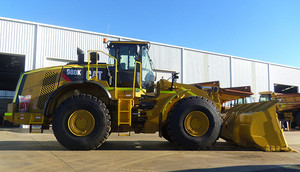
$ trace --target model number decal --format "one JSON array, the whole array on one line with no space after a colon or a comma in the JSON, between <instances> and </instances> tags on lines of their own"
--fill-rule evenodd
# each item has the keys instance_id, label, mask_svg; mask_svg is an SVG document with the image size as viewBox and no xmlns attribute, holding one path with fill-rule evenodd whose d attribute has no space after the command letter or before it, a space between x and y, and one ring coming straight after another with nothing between
<instances>
[{"instance_id":1,"label":"model number decal","mask_svg":"<svg viewBox=\"0 0 300 172\"><path fill-rule=\"evenodd\" d=\"M67 75L74 75L78 76L79 75L83 75L81 74L82 70L76 69L67 69Z\"/></svg>"},{"instance_id":2,"label":"model number decal","mask_svg":"<svg viewBox=\"0 0 300 172\"><path fill-rule=\"evenodd\" d=\"M97 68L90 68L89 70L85 68L66 68L68 69L63 69L63 73L62 77L67 81L84 81L92 79L92 78L97 76L99 80L107 80L108 76L107 70L104 68L98 68L98 71Z\"/></svg>"}]
</instances>

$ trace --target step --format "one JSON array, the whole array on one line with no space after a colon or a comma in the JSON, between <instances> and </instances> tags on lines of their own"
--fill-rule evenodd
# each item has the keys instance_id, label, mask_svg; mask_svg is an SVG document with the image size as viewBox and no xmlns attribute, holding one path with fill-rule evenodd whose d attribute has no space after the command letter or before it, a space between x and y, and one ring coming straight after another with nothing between
<instances>
[{"instance_id":1,"label":"step","mask_svg":"<svg viewBox=\"0 0 300 172\"><path fill-rule=\"evenodd\" d=\"M131 116L132 108L134 105L134 100L132 99L124 99L120 98L118 101L118 126L123 125L127 125L131 126Z\"/></svg>"},{"instance_id":2,"label":"step","mask_svg":"<svg viewBox=\"0 0 300 172\"><path fill-rule=\"evenodd\" d=\"M43 133L43 125L36 125L30 124L29 129L29 133Z\"/></svg>"}]
</instances>

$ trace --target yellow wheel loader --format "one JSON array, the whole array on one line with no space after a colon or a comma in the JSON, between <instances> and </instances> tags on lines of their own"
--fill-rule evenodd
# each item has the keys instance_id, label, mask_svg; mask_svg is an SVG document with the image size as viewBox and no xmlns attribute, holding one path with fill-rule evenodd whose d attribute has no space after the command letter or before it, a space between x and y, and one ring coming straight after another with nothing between
<instances>
[{"instance_id":1,"label":"yellow wheel loader","mask_svg":"<svg viewBox=\"0 0 300 172\"><path fill-rule=\"evenodd\" d=\"M88 61L84 62L84 55L81 49L77 49L78 61L62 66L39 69L23 73L20 78L17 86L13 103L9 104L5 118L11 122L30 125L30 130L39 124L44 128L52 124L53 132L59 143L68 149L77 150L86 150L95 149L101 146L109 136L111 132L130 135L130 132L141 133L155 133L159 131L159 135L185 149L209 149L219 137L222 129L221 106L225 101L240 98L240 91L231 90L233 94L228 94L228 89L223 90L216 86L196 84L191 85L176 83L177 73L172 73L172 82L162 79L155 83L151 61L148 55L149 42L130 42L112 41L107 44L109 54L99 50L88 51ZM228 135L232 128L237 129L236 122L243 114L234 113L235 118L231 117L225 118L227 123L223 125L225 138L232 141L240 135L248 135L247 141L254 143L250 145L264 150L268 147L276 146L276 151L285 151L289 149L284 139L281 143L269 141L267 136L263 136L265 132L271 133L278 132L273 129L269 131L264 130L259 133L265 142L256 144L255 140L250 140L252 136L250 124L252 120L244 121L249 127L243 125L243 130L234 131L233 135ZM105 55L108 63L100 63L98 58ZM246 114L255 113L257 109L253 108ZM282 133L271 135L281 139ZM269 108L264 107L257 110L268 110ZM276 118L272 118L270 119L276 122ZM255 121L261 117L255 117ZM271 123L265 125L275 125Z\"/></svg>"},{"instance_id":2,"label":"yellow wheel loader","mask_svg":"<svg viewBox=\"0 0 300 172\"><path fill-rule=\"evenodd\" d=\"M260 97L259 101L262 102L266 101L277 100L278 102L276 108L277 113L280 121L285 124L282 125L285 127L290 128L300 127L300 93L277 93L270 91L266 91L264 92L260 92ZM285 125L287 121L291 122L291 126L290 127L284 126Z\"/></svg>"}]
</instances>

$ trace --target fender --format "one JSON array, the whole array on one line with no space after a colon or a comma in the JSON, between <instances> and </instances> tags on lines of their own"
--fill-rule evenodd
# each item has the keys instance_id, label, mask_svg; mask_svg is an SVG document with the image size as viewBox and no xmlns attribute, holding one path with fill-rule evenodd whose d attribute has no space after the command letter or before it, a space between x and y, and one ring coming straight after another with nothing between
<instances>
[{"instance_id":1,"label":"fender","mask_svg":"<svg viewBox=\"0 0 300 172\"><path fill-rule=\"evenodd\" d=\"M97 82L93 81L72 81L74 82L70 82L61 86L54 91L48 98L44 106L43 111L43 115L45 116L48 109L49 104L52 98L58 93L65 88L73 85L90 84L94 84L98 86L104 90L110 100L112 97L110 93L104 86Z\"/></svg>"}]
</instances>

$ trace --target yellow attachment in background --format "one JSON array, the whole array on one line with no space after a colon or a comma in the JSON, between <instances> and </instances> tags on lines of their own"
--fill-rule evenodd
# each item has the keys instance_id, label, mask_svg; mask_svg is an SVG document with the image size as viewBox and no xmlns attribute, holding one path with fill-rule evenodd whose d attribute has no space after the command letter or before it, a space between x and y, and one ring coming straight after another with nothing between
<instances>
[{"instance_id":1,"label":"yellow attachment in background","mask_svg":"<svg viewBox=\"0 0 300 172\"><path fill-rule=\"evenodd\" d=\"M282 151L293 151L288 146L283 131L280 126L276 112L276 105L277 101L268 101L270 102L265 102L246 104L239 105L233 108L228 111L223 119L223 127L221 137L227 141L236 143L241 146L250 147L255 147L262 150L267 151L277 152Z\"/></svg>"}]
</instances>

